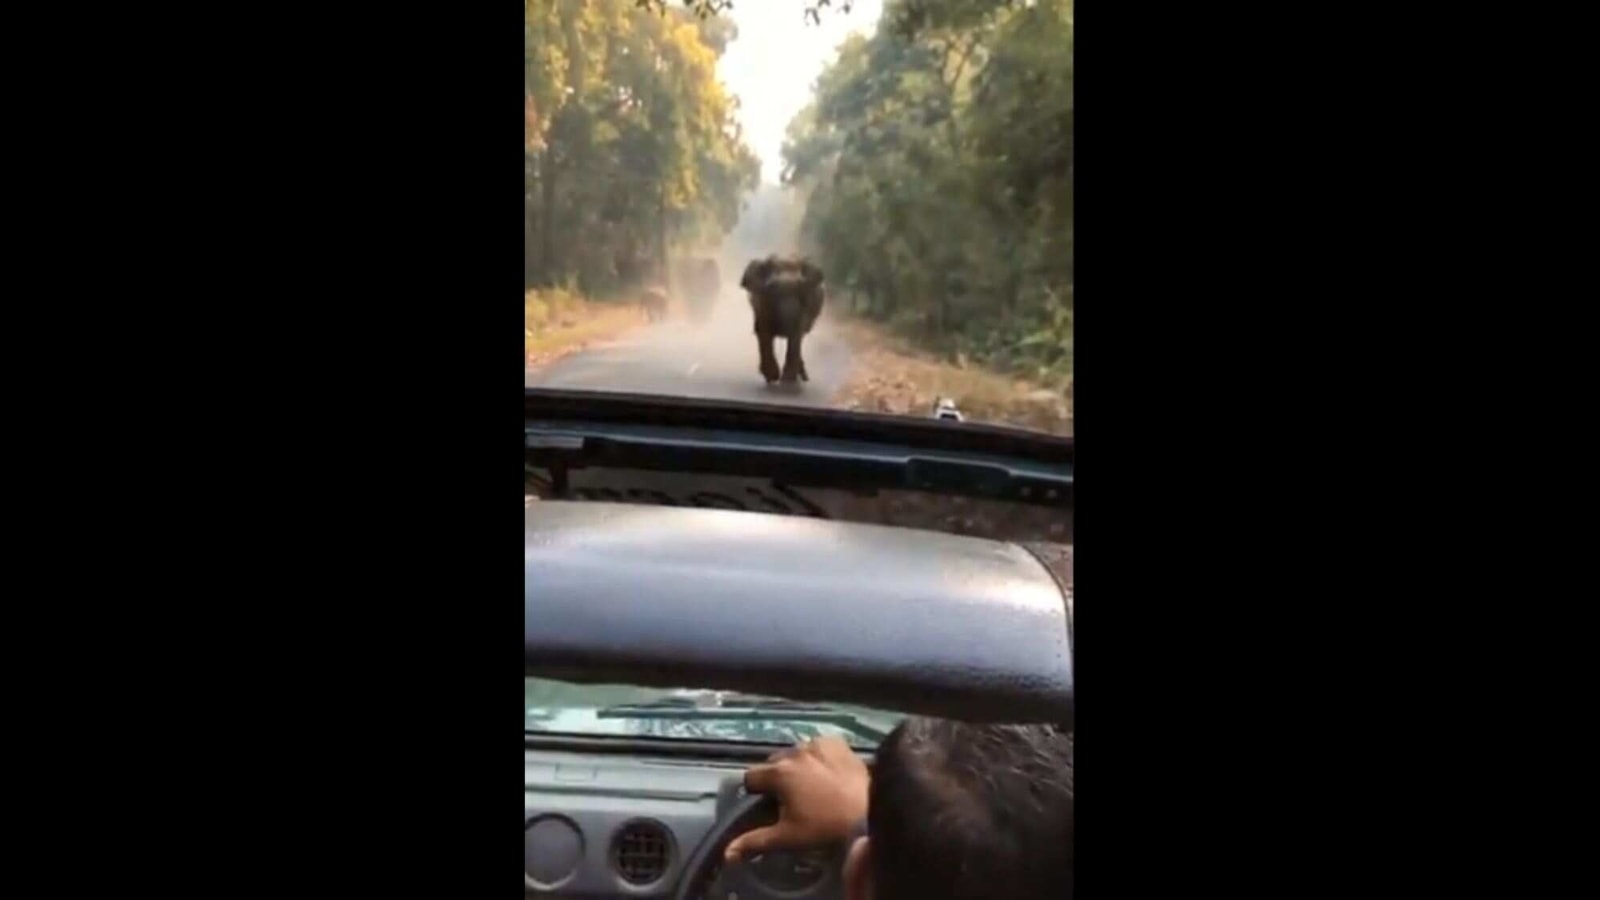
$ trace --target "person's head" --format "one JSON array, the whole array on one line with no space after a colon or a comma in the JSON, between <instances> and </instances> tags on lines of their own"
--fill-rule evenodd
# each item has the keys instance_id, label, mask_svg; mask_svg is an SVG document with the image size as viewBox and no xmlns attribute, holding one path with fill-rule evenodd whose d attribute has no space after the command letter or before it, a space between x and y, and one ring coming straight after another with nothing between
<instances>
[{"instance_id":1,"label":"person's head","mask_svg":"<svg viewBox=\"0 0 1600 900\"><path fill-rule=\"evenodd\" d=\"M938 900L942 898L1017 900L1072 897L1074 816L1072 734L1049 726L985 725L914 717L901 723L878 748L870 785L867 838L856 841L847 858L845 877L848 900Z\"/></svg>"}]
</instances>

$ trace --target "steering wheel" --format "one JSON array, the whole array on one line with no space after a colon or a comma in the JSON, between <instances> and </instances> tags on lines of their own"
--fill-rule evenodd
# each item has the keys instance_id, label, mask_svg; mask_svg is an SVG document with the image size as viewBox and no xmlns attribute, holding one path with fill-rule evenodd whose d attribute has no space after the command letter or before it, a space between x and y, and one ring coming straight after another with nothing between
<instances>
[{"instance_id":1,"label":"steering wheel","mask_svg":"<svg viewBox=\"0 0 1600 900\"><path fill-rule=\"evenodd\" d=\"M776 822L778 817L778 803L770 796L749 794L739 797L729 808L726 815L713 825L687 860L672 896L673 900L702 900L715 875L720 883L719 896L773 900L794 896L764 885L754 877L751 866L744 861L722 865L724 852L735 837L751 829ZM803 893L812 896L836 896L841 879L836 863L824 878Z\"/></svg>"}]
</instances>

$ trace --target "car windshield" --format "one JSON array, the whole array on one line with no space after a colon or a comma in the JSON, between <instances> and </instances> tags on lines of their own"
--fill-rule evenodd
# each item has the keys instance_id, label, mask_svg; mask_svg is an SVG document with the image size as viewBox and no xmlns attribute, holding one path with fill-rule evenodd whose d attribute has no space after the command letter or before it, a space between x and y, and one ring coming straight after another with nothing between
<instances>
[{"instance_id":1,"label":"car windshield","mask_svg":"<svg viewBox=\"0 0 1600 900\"><path fill-rule=\"evenodd\" d=\"M1073 0L525 0L525 386L623 392L838 409L997 423L1060 434L1072 433L1073 296Z\"/></svg>"},{"instance_id":2,"label":"car windshield","mask_svg":"<svg viewBox=\"0 0 1600 900\"><path fill-rule=\"evenodd\" d=\"M835 735L862 749L874 748L903 716L899 714L846 704L822 704L712 690L651 688L611 684L576 684L528 676L525 680L525 732L537 734L655 738L779 745L790 745L807 738Z\"/></svg>"}]
</instances>

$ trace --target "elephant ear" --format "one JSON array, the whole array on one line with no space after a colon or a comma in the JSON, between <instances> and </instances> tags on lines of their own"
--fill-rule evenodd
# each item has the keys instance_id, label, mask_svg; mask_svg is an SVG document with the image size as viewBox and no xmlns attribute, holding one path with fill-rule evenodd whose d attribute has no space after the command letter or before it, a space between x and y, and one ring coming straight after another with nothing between
<instances>
[{"instance_id":1,"label":"elephant ear","mask_svg":"<svg viewBox=\"0 0 1600 900\"><path fill-rule=\"evenodd\" d=\"M757 291L769 278L773 263L771 257L764 259L754 259L748 264L740 281L740 287L748 291Z\"/></svg>"},{"instance_id":2,"label":"elephant ear","mask_svg":"<svg viewBox=\"0 0 1600 900\"><path fill-rule=\"evenodd\" d=\"M808 287L814 290L820 287L824 280L824 271L809 260L802 260L800 267L803 278Z\"/></svg>"}]
</instances>

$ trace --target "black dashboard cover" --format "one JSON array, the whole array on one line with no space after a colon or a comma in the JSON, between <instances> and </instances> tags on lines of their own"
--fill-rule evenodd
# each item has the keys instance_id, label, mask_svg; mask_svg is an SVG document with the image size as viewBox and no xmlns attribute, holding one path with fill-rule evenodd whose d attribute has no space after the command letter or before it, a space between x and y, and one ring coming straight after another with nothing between
<instances>
[{"instance_id":1,"label":"black dashboard cover","mask_svg":"<svg viewBox=\"0 0 1600 900\"><path fill-rule=\"evenodd\" d=\"M1075 438L1007 425L949 421L912 416L815 407L657 395L635 395L622 392L525 388L525 421L547 425L572 422L731 430L749 435L780 436L801 440L830 439L906 446L948 453L997 454L1015 459L1071 467L1075 459Z\"/></svg>"},{"instance_id":2,"label":"black dashboard cover","mask_svg":"<svg viewBox=\"0 0 1600 900\"><path fill-rule=\"evenodd\" d=\"M736 690L803 700L844 702L973 721L1073 723L1073 675L1067 604L1061 585L1027 549L1005 542L909 529L726 510L585 502L531 501L525 515L525 674L575 681Z\"/></svg>"}]
</instances>

